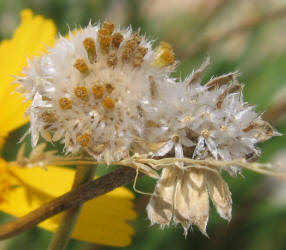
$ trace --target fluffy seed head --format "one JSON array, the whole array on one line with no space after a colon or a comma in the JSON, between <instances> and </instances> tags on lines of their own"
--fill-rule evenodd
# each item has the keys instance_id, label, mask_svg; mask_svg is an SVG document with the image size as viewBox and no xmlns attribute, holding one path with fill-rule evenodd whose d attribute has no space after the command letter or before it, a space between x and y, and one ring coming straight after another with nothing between
<instances>
[{"instance_id":1,"label":"fluffy seed head","mask_svg":"<svg viewBox=\"0 0 286 250\"><path fill-rule=\"evenodd\" d=\"M174 81L168 76L174 68L169 66L175 61L169 61L159 67L153 65L158 58L157 49L153 50L151 42L129 29L122 30L106 20L102 25L90 25L82 30L70 33L68 38L60 37L54 47L49 49L48 53L29 62L29 66L24 72L26 76L18 80L24 87L26 97L34 102L28 112L32 116L31 123L32 143L35 147L40 134L50 141L61 140L65 145L66 152L76 153L82 148L98 160L105 160L109 162L127 156L132 149L135 138L143 138L145 131L146 120L154 120L147 117L150 111L145 112L144 106L152 107L153 99L150 88L150 78L153 78L153 85L161 85ZM167 52L172 49L168 47Z\"/></svg>"},{"instance_id":2,"label":"fluffy seed head","mask_svg":"<svg viewBox=\"0 0 286 250\"><path fill-rule=\"evenodd\" d=\"M278 133L256 113L253 107L243 101L242 86L238 81L236 72L212 78L207 84L201 85L202 74L209 63L209 60L183 81L175 80L169 76L174 69L175 59L171 45L162 41L157 49L152 50L152 43L130 29L122 30L107 21L102 25L90 25L85 29L70 34L68 39L60 37L54 48L49 49L49 53L31 61L25 72L26 76L19 79L27 98L32 100L32 105L29 111L31 118L32 145L36 145L40 133L48 141L62 140L67 152L76 153L83 147L96 159L110 162L128 156L130 152L147 153L151 152L156 156L188 157L198 159L212 158L222 160L241 158L254 161L260 153L255 144L268 139Z\"/></svg>"},{"instance_id":3,"label":"fluffy seed head","mask_svg":"<svg viewBox=\"0 0 286 250\"><path fill-rule=\"evenodd\" d=\"M242 86L238 81L238 73L235 72L212 78L205 85L201 84L202 75L209 63L209 59L197 70L184 80L177 80L169 76L175 68L175 57L171 45L163 42L154 51L150 41L129 29L121 30L108 21L101 25L90 25L85 29L70 34L69 38L60 37L54 47L49 49L48 54L32 59L24 72L25 76L20 78L21 90L33 102L28 111L31 117L32 146L36 145L40 135L49 142L60 140L65 146L65 152L75 154L82 150L88 153L99 161L103 160L108 163L130 157L130 153L146 154L158 157L192 158L197 160L212 159L224 161L241 158L251 161L256 160L260 152L256 147L257 143L267 140L278 133L255 112L255 108L243 100ZM222 217L229 220L231 215L231 199L229 191L219 172L207 166L203 169L185 165L180 162L163 170L148 208L148 215L152 223L163 225L169 224L172 218L177 223L181 223L186 231L192 224L196 225L202 232L206 233L210 197ZM229 171L234 175L240 169L234 165Z\"/></svg>"}]
</instances>

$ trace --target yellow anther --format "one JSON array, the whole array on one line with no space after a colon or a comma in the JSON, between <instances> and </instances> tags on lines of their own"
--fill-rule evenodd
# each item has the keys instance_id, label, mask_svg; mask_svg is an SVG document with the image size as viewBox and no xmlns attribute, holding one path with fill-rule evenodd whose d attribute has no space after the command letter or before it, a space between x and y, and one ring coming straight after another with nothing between
<instances>
[{"instance_id":1,"label":"yellow anther","mask_svg":"<svg viewBox=\"0 0 286 250\"><path fill-rule=\"evenodd\" d=\"M115 104L112 98L108 97L104 99L102 103L103 107L106 109L113 109L115 105Z\"/></svg>"},{"instance_id":2,"label":"yellow anther","mask_svg":"<svg viewBox=\"0 0 286 250\"><path fill-rule=\"evenodd\" d=\"M183 122L186 124L188 124L192 123L194 119L191 115L188 115L183 118Z\"/></svg>"},{"instance_id":3,"label":"yellow anther","mask_svg":"<svg viewBox=\"0 0 286 250\"><path fill-rule=\"evenodd\" d=\"M139 45L142 40L142 37L137 33L136 33L132 35L132 39L135 43L136 41L136 45Z\"/></svg>"},{"instance_id":4,"label":"yellow anther","mask_svg":"<svg viewBox=\"0 0 286 250\"><path fill-rule=\"evenodd\" d=\"M105 86L106 91L110 94L111 94L114 89L114 88L110 83L106 83Z\"/></svg>"},{"instance_id":5,"label":"yellow anther","mask_svg":"<svg viewBox=\"0 0 286 250\"><path fill-rule=\"evenodd\" d=\"M62 109L64 110L71 109L72 107L72 103L70 99L66 98L60 98L59 100L59 104Z\"/></svg>"},{"instance_id":6,"label":"yellow anther","mask_svg":"<svg viewBox=\"0 0 286 250\"><path fill-rule=\"evenodd\" d=\"M172 137L172 141L175 143L179 143L180 141L180 137L176 135Z\"/></svg>"},{"instance_id":7,"label":"yellow anther","mask_svg":"<svg viewBox=\"0 0 286 250\"><path fill-rule=\"evenodd\" d=\"M136 54L140 54L143 58L145 56L148 51L148 49L144 47L139 46L136 50Z\"/></svg>"},{"instance_id":8,"label":"yellow anther","mask_svg":"<svg viewBox=\"0 0 286 250\"><path fill-rule=\"evenodd\" d=\"M110 67L112 67L116 66L118 61L116 53L110 53L108 56L107 61L107 65Z\"/></svg>"},{"instance_id":9,"label":"yellow anther","mask_svg":"<svg viewBox=\"0 0 286 250\"><path fill-rule=\"evenodd\" d=\"M104 90L104 87L102 86L95 85L92 87L92 91L93 93L95 98L98 99L102 98Z\"/></svg>"},{"instance_id":10,"label":"yellow anther","mask_svg":"<svg viewBox=\"0 0 286 250\"><path fill-rule=\"evenodd\" d=\"M125 63L129 63L130 60L134 54L134 52L137 46L137 42L136 41L131 39L132 40L128 40L124 46L124 49L122 55L122 62Z\"/></svg>"},{"instance_id":11,"label":"yellow anther","mask_svg":"<svg viewBox=\"0 0 286 250\"><path fill-rule=\"evenodd\" d=\"M45 101L50 101L52 99L46 96L42 96L42 100Z\"/></svg>"},{"instance_id":12,"label":"yellow anther","mask_svg":"<svg viewBox=\"0 0 286 250\"><path fill-rule=\"evenodd\" d=\"M152 120L147 120L145 124L146 127L149 128L155 127L156 128L160 128L160 125L159 124Z\"/></svg>"},{"instance_id":13,"label":"yellow anther","mask_svg":"<svg viewBox=\"0 0 286 250\"><path fill-rule=\"evenodd\" d=\"M96 46L95 42L93 38L88 38L90 37L86 38L83 42L84 48L86 49L88 56L90 62L92 63L96 61Z\"/></svg>"},{"instance_id":14,"label":"yellow anther","mask_svg":"<svg viewBox=\"0 0 286 250\"><path fill-rule=\"evenodd\" d=\"M109 47L111 42L111 38L110 31L107 29L102 28L98 30L98 37L100 45L101 50L103 53L107 53L109 51Z\"/></svg>"},{"instance_id":15,"label":"yellow anther","mask_svg":"<svg viewBox=\"0 0 286 250\"><path fill-rule=\"evenodd\" d=\"M81 135L78 135L76 139L78 144L79 144L83 147L87 147L90 146L91 142L91 136L89 134L85 133Z\"/></svg>"},{"instance_id":16,"label":"yellow anther","mask_svg":"<svg viewBox=\"0 0 286 250\"><path fill-rule=\"evenodd\" d=\"M142 56L138 55L140 56L135 56L132 61L132 65L135 67L141 67L142 64L144 60Z\"/></svg>"},{"instance_id":17,"label":"yellow anther","mask_svg":"<svg viewBox=\"0 0 286 250\"><path fill-rule=\"evenodd\" d=\"M129 49L133 52L134 52L137 46L138 45L136 40L130 39L132 40L128 40L125 45L125 47Z\"/></svg>"},{"instance_id":18,"label":"yellow anther","mask_svg":"<svg viewBox=\"0 0 286 250\"><path fill-rule=\"evenodd\" d=\"M77 59L74 64L74 67L81 73L86 73L88 71L88 67L84 59Z\"/></svg>"},{"instance_id":19,"label":"yellow anther","mask_svg":"<svg viewBox=\"0 0 286 250\"><path fill-rule=\"evenodd\" d=\"M123 40L123 35L121 33L117 32L113 34L112 37L112 46L117 49L119 48L121 43Z\"/></svg>"},{"instance_id":20,"label":"yellow anther","mask_svg":"<svg viewBox=\"0 0 286 250\"><path fill-rule=\"evenodd\" d=\"M74 89L74 93L76 96L77 97L82 99L86 99L88 96L87 88L83 86L79 86Z\"/></svg>"},{"instance_id":21,"label":"yellow anther","mask_svg":"<svg viewBox=\"0 0 286 250\"><path fill-rule=\"evenodd\" d=\"M203 138L208 138L210 135L210 131L207 129L202 129L201 132L201 136L205 137Z\"/></svg>"},{"instance_id":22,"label":"yellow anther","mask_svg":"<svg viewBox=\"0 0 286 250\"><path fill-rule=\"evenodd\" d=\"M109 21L105 21L103 25L103 29L105 29L109 31L109 34L112 34L114 30L114 24Z\"/></svg>"},{"instance_id":23,"label":"yellow anther","mask_svg":"<svg viewBox=\"0 0 286 250\"><path fill-rule=\"evenodd\" d=\"M163 42L161 42L156 52L156 57L152 64L153 66L164 67L170 65L174 63L175 59L174 53L172 47L169 43Z\"/></svg>"},{"instance_id":24,"label":"yellow anther","mask_svg":"<svg viewBox=\"0 0 286 250\"><path fill-rule=\"evenodd\" d=\"M140 67L142 64L144 60L144 56L145 56L148 50L147 48L141 47L137 47L137 50L136 48L135 54L133 58L132 63L134 67Z\"/></svg>"},{"instance_id":25,"label":"yellow anther","mask_svg":"<svg viewBox=\"0 0 286 250\"><path fill-rule=\"evenodd\" d=\"M41 113L41 118L44 122L51 123L55 121L56 120L55 113L52 111L43 111L45 112Z\"/></svg>"}]
</instances>

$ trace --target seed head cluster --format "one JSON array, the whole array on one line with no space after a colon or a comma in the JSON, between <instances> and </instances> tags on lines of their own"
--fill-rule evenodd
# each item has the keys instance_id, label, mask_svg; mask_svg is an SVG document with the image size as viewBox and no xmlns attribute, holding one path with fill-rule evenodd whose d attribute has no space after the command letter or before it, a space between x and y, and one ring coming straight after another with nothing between
<instances>
[{"instance_id":1,"label":"seed head cluster","mask_svg":"<svg viewBox=\"0 0 286 250\"><path fill-rule=\"evenodd\" d=\"M36 145L40 135L49 142L60 141L64 144L65 152L75 154L83 150L99 161L104 161L108 164L129 157L131 153L148 154L156 158L169 157L182 158L186 157L199 160L210 159L226 161L240 158L250 161L255 161L261 152L255 145L270 138L278 133L255 112L255 107L245 102L243 98L243 85L238 82L238 72L211 78L206 84L202 85L202 75L209 64L209 58L184 80L175 79L170 76L175 69L176 63L173 50L170 44L163 42L156 48L152 48L152 42L130 28L123 30L107 21L100 25L89 25L85 28L69 34L68 38L60 37L53 48L49 49L47 54L32 59L19 80L21 85L19 89L32 104L28 111L31 119L32 146ZM184 168L184 164L180 163L169 170L164 168L147 209L151 222L166 226L172 219L177 223L181 223L186 231L193 223L205 234L208 216L210 197L222 218L231 219L231 197L228 187L216 169ZM231 174L235 174L240 170L237 166L227 169Z\"/></svg>"}]
</instances>

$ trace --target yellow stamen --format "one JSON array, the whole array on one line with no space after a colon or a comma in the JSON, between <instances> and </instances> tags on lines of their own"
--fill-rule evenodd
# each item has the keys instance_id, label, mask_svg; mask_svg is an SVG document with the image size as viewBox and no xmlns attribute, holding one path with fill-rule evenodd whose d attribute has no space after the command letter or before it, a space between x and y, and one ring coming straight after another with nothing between
<instances>
[{"instance_id":1,"label":"yellow stamen","mask_svg":"<svg viewBox=\"0 0 286 250\"><path fill-rule=\"evenodd\" d=\"M41 115L41 119L45 122L50 123L55 121L56 120L55 113L52 111L44 111Z\"/></svg>"},{"instance_id":2,"label":"yellow stamen","mask_svg":"<svg viewBox=\"0 0 286 250\"><path fill-rule=\"evenodd\" d=\"M102 103L103 107L106 109L113 109L115 105L115 104L112 98L108 97L104 99Z\"/></svg>"},{"instance_id":3,"label":"yellow stamen","mask_svg":"<svg viewBox=\"0 0 286 250\"><path fill-rule=\"evenodd\" d=\"M66 98L60 98L59 100L59 104L62 109L64 110L71 109L72 107L72 103L70 99Z\"/></svg>"},{"instance_id":4,"label":"yellow stamen","mask_svg":"<svg viewBox=\"0 0 286 250\"><path fill-rule=\"evenodd\" d=\"M145 56L148 50L147 48L139 46L136 50L136 55L137 53L140 54L143 58Z\"/></svg>"},{"instance_id":5,"label":"yellow stamen","mask_svg":"<svg viewBox=\"0 0 286 250\"><path fill-rule=\"evenodd\" d=\"M134 67L140 67L142 64L144 60L144 56L145 56L148 50L147 48L142 47L138 47L135 52L135 53L132 63Z\"/></svg>"},{"instance_id":6,"label":"yellow stamen","mask_svg":"<svg viewBox=\"0 0 286 250\"><path fill-rule=\"evenodd\" d=\"M208 138L210 135L210 131L207 129L202 129L201 132L201 136L205 137L203 138Z\"/></svg>"},{"instance_id":7,"label":"yellow stamen","mask_svg":"<svg viewBox=\"0 0 286 250\"><path fill-rule=\"evenodd\" d=\"M86 147L90 146L91 140L91 136L89 134L85 133L81 135L78 135L76 139L77 139L77 141L82 147Z\"/></svg>"},{"instance_id":8,"label":"yellow stamen","mask_svg":"<svg viewBox=\"0 0 286 250\"><path fill-rule=\"evenodd\" d=\"M134 40L128 40L125 45L124 48L122 55L122 62L124 63L128 63L133 55L135 50L137 46L137 42Z\"/></svg>"},{"instance_id":9,"label":"yellow stamen","mask_svg":"<svg viewBox=\"0 0 286 250\"><path fill-rule=\"evenodd\" d=\"M105 86L106 91L110 94L111 94L114 89L114 88L110 83L106 83Z\"/></svg>"},{"instance_id":10,"label":"yellow stamen","mask_svg":"<svg viewBox=\"0 0 286 250\"><path fill-rule=\"evenodd\" d=\"M163 42L161 42L157 50L157 55L155 59L152 64L153 66L164 67L170 65L174 63L175 59L174 53L172 47L169 43Z\"/></svg>"},{"instance_id":11,"label":"yellow stamen","mask_svg":"<svg viewBox=\"0 0 286 250\"><path fill-rule=\"evenodd\" d=\"M92 91L93 93L95 98L97 99L102 98L104 90L105 89L101 86L95 85L92 87Z\"/></svg>"},{"instance_id":12,"label":"yellow stamen","mask_svg":"<svg viewBox=\"0 0 286 250\"><path fill-rule=\"evenodd\" d=\"M88 96L87 88L83 86L79 86L74 89L74 93L77 97L82 99L86 99Z\"/></svg>"},{"instance_id":13,"label":"yellow stamen","mask_svg":"<svg viewBox=\"0 0 286 250\"><path fill-rule=\"evenodd\" d=\"M137 33L132 35L132 39L136 44L138 46L142 40L142 37Z\"/></svg>"},{"instance_id":14,"label":"yellow stamen","mask_svg":"<svg viewBox=\"0 0 286 250\"><path fill-rule=\"evenodd\" d=\"M157 128L160 128L160 125L154 121L152 120L147 120L145 124L146 127L149 128L153 128L151 127L155 128L153 127Z\"/></svg>"},{"instance_id":15,"label":"yellow stamen","mask_svg":"<svg viewBox=\"0 0 286 250\"><path fill-rule=\"evenodd\" d=\"M109 67L113 67L117 65L118 60L117 59L116 53L110 53L108 56L107 60L107 64Z\"/></svg>"},{"instance_id":16,"label":"yellow stamen","mask_svg":"<svg viewBox=\"0 0 286 250\"><path fill-rule=\"evenodd\" d=\"M110 35L113 33L114 29L114 24L109 21L105 21L103 25L103 29L104 29L108 30Z\"/></svg>"},{"instance_id":17,"label":"yellow stamen","mask_svg":"<svg viewBox=\"0 0 286 250\"><path fill-rule=\"evenodd\" d=\"M88 67L84 59L77 59L74 64L74 67L81 73L86 73L88 71Z\"/></svg>"},{"instance_id":18,"label":"yellow stamen","mask_svg":"<svg viewBox=\"0 0 286 250\"><path fill-rule=\"evenodd\" d=\"M117 49L119 48L121 43L123 40L123 35L121 33L117 32L113 34L112 37L112 46Z\"/></svg>"},{"instance_id":19,"label":"yellow stamen","mask_svg":"<svg viewBox=\"0 0 286 250\"><path fill-rule=\"evenodd\" d=\"M86 38L83 42L83 44L87 52L88 56L90 62L92 63L96 61L96 47L95 42L93 38L88 38L90 37Z\"/></svg>"},{"instance_id":20,"label":"yellow stamen","mask_svg":"<svg viewBox=\"0 0 286 250\"><path fill-rule=\"evenodd\" d=\"M183 118L183 122L186 124L191 124L189 123L193 122L194 118L190 115L188 115Z\"/></svg>"},{"instance_id":21,"label":"yellow stamen","mask_svg":"<svg viewBox=\"0 0 286 250\"><path fill-rule=\"evenodd\" d=\"M102 28L98 30L98 37L101 49L101 50L103 53L107 53L109 51L109 47L111 42L111 38L110 31L107 29Z\"/></svg>"},{"instance_id":22,"label":"yellow stamen","mask_svg":"<svg viewBox=\"0 0 286 250\"><path fill-rule=\"evenodd\" d=\"M42 100L45 101L50 101L51 99L50 98L46 96L42 96Z\"/></svg>"},{"instance_id":23,"label":"yellow stamen","mask_svg":"<svg viewBox=\"0 0 286 250\"><path fill-rule=\"evenodd\" d=\"M142 56L135 56L133 59L132 63L134 67L141 67L144 60Z\"/></svg>"}]
</instances>

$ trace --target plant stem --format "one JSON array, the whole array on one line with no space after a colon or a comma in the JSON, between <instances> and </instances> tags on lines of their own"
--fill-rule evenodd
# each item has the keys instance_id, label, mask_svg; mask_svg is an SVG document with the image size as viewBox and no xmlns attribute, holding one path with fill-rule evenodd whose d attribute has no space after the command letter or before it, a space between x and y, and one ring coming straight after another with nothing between
<instances>
[{"instance_id":1,"label":"plant stem","mask_svg":"<svg viewBox=\"0 0 286 250\"><path fill-rule=\"evenodd\" d=\"M135 170L127 167L122 167L106 175L95 180L93 180L77 188L54 199L50 201L45 204L22 217L17 219L13 221L0 226L0 240L7 239L17 235L31 228L41 222L63 211L83 202L93 199L111 191L119 187L127 184L133 181L136 175ZM139 177L143 175L139 173Z\"/></svg>"},{"instance_id":2,"label":"plant stem","mask_svg":"<svg viewBox=\"0 0 286 250\"><path fill-rule=\"evenodd\" d=\"M83 203L79 203L68 210L63 214L58 228L54 236L49 245L48 250L64 250L67 246L74 228L75 226L81 210ZM88 166L78 165L72 189L73 190L82 185L92 180L94 176L96 168L95 166Z\"/></svg>"}]
</instances>

